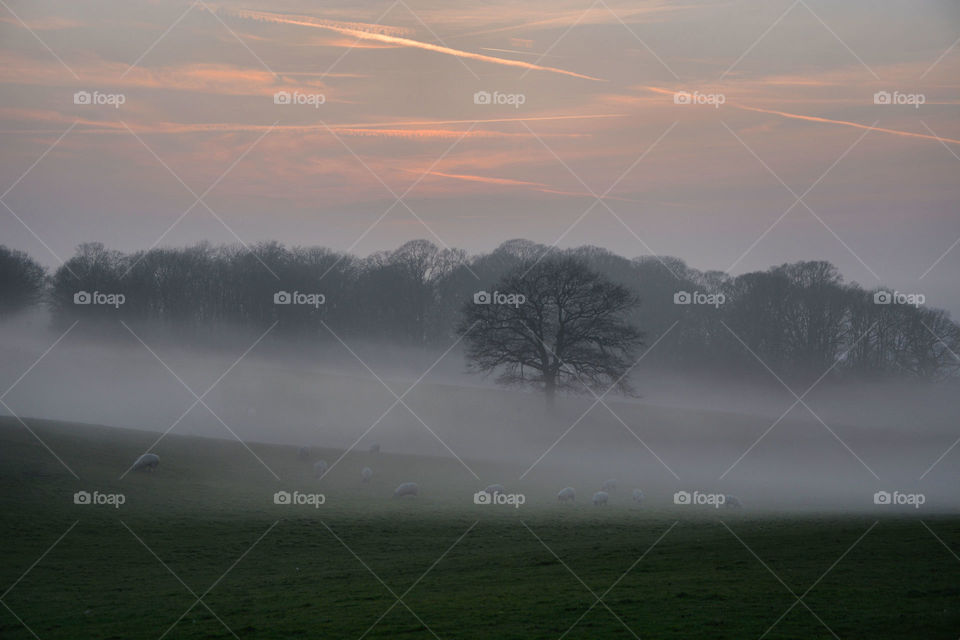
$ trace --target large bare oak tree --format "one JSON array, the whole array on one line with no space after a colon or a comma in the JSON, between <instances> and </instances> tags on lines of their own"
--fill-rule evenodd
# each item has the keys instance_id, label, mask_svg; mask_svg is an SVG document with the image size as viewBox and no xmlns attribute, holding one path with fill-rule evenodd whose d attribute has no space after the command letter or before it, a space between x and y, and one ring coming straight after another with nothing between
<instances>
[{"instance_id":1,"label":"large bare oak tree","mask_svg":"<svg viewBox=\"0 0 960 640\"><path fill-rule=\"evenodd\" d=\"M634 393L626 375L635 360L635 350L641 345L642 333L624 320L625 314L640 302L630 291L588 268L585 262L573 256L561 254L547 257L539 261L526 260L512 269L500 279L494 290L465 303L460 331L464 336L469 369L480 373L496 375L497 382L507 385L529 385L543 390L550 406L557 390L584 392L590 389L604 393L611 385L624 394Z\"/></svg>"}]
</instances>

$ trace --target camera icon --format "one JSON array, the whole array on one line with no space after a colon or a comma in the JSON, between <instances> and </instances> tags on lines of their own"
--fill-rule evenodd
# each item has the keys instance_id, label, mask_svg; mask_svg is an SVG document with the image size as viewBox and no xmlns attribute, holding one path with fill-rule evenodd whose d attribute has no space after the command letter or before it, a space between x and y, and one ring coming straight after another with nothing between
<instances>
[{"instance_id":1,"label":"camera icon","mask_svg":"<svg viewBox=\"0 0 960 640\"><path fill-rule=\"evenodd\" d=\"M483 105L487 105L492 103L492 97L490 93L486 91L478 91L474 93L473 98L474 104Z\"/></svg>"},{"instance_id":2,"label":"camera icon","mask_svg":"<svg viewBox=\"0 0 960 640\"><path fill-rule=\"evenodd\" d=\"M684 491L679 491L674 493L673 500L675 504L680 505L687 505L691 503L691 493Z\"/></svg>"},{"instance_id":3,"label":"camera icon","mask_svg":"<svg viewBox=\"0 0 960 640\"><path fill-rule=\"evenodd\" d=\"M675 104L692 104L692 97L690 93L685 91L679 91L674 94L673 100Z\"/></svg>"},{"instance_id":4,"label":"camera icon","mask_svg":"<svg viewBox=\"0 0 960 640\"><path fill-rule=\"evenodd\" d=\"M279 291L275 292L273 298L274 304L278 304L287 305L292 303L292 297L290 293L285 291Z\"/></svg>"},{"instance_id":5,"label":"camera icon","mask_svg":"<svg viewBox=\"0 0 960 640\"><path fill-rule=\"evenodd\" d=\"M89 92L85 91L79 91L74 93L73 100L74 104L81 105L90 105L92 102L92 96Z\"/></svg>"},{"instance_id":6,"label":"camera icon","mask_svg":"<svg viewBox=\"0 0 960 640\"><path fill-rule=\"evenodd\" d=\"M492 503L492 496L485 491L482 490L475 493L473 497L474 504L483 505Z\"/></svg>"},{"instance_id":7,"label":"camera icon","mask_svg":"<svg viewBox=\"0 0 960 640\"><path fill-rule=\"evenodd\" d=\"M679 291L674 294L673 298L674 304L685 305L691 304L692 300L692 297L690 293L685 291Z\"/></svg>"},{"instance_id":8,"label":"camera icon","mask_svg":"<svg viewBox=\"0 0 960 640\"><path fill-rule=\"evenodd\" d=\"M874 293L874 303L879 304L886 305L891 304L892 300L892 296L890 292L884 291L879 291Z\"/></svg>"},{"instance_id":9,"label":"camera icon","mask_svg":"<svg viewBox=\"0 0 960 640\"><path fill-rule=\"evenodd\" d=\"M74 304L83 305L89 305L92 301L92 297L90 293L85 291L74 292L73 300Z\"/></svg>"},{"instance_id":10,"label":"camera icon","mask_svg":"<svg viewBox=\"0 0 960 640\"><path fill-rule=\"evenodd\" d=\"M273 98L275 104L282 105L288 105L292 103L292 97L290 93L286 91L279 91L274 94Z\"/></svg>"},{"instance_id":11,"label":"camera icon","mask_svg":"<svg viewBox=\"0 0 960 640\"><path fill-rule=\"evenodd\" d=\"M884 491L877 491L873 497L874 504L881 505L886 505L891 504L892 498L891 493Z\"/></svg>"},{"instance_id":12,"label":"camera icon","mask_svg":"<svg viewBox=\"0 0 960 640\"><path fill-rule=\"evenodd\" d=\"M892 96L889 92L885 91L879 91L874 94L874 104L881 105L887 105L892 104Z\"/></svg>"},{"instance_id":13,"label":"camera icon","mask_svg":"<svg viewBox=\"0 0 960 640\"><path fill-rule=\"evenodd\" d=\"M491 304L492 298L490 293L486 291L479 291L473 294L473 300L474 304L485 305Z\"/></svg>"},{"instance_id":14,"label":"camera icon","mask_svg":"<svg viewBox=\"0 0 960 640\"><path fill-rule=\"evenodd\" d=\"M281 490L276 492L273 497L274 504L282 505L286 505L291 504L291 493Z\"/></svg>"},{"instance_id":15,"label":"camera icon","mask_svg":"<svg viewBox=\"0 0 960 640\"><path fill-rule=\"evenodd\" d=\"M86 491L79 491L73 494L73 498L74 504L83 505L92 504L92 497L90 493Z\"/></svg>"}]
</instances>

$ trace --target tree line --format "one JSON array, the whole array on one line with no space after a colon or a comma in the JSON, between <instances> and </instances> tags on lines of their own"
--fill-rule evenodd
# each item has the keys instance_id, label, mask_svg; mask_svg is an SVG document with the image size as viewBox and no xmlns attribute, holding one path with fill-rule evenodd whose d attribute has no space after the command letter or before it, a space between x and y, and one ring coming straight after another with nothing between
<instances>
[{"instance_id":1,"label":"tree line","mask_svg":"<svg viewBox=\"0 0 960 640\"><path fill-rule=\"evenodd\" d=\"M603 335L593 354L601 359L628 355L627 351L613 356L605 341L644 336L645 362L682 369L755 371L764 364L782 376L818 375L826 371L858 377L907 376L935 380L957 375L960 329L944 310L930 308L910 297L846 282L831 263L820 261L795 262L737 276L720 272L695 270L678 258L644 257L628 259L592 245L561 250L523 240L509 240L490 253L469 256L462 250L441 248L424 239L362 258L320 247L289 247L269 241L249 247L208 244L123 253L93 242L79 246L75 255L50 274L26 254L0 246L0 316L35 306L46 305L56 326L65 326L79 319L90 329L118 319L175 333L181 339L207 342L228 329L263 331L276 322L273 334L282 339L329 341L333 336L412 346L447 347L464 332L464 321L482 319L496 306L473 301L477 293L509 295L556 285L562 270L597 296L630 296L613 300L619 336ZM531 319L532 306L510 317Z\"/></svg>"}]
</instances>

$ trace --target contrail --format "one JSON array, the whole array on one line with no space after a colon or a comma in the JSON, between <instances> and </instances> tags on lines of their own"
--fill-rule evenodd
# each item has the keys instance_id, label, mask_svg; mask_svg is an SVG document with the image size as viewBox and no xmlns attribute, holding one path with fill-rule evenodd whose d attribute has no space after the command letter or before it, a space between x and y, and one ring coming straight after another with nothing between
<instances>
[{"instance_id":1,"label":"contrail","mask_svg":"<svg viewBox=\"0 0 960 640\"><path fill-rule=\"evenodd\" d=\"M617 118L626 114L587 114L583 115L567 115L485 119L475 120L463 119L408 121L333 123L329 125L332 130L350 135L364 135L363 131L369 131L374 135L403 136L401 127L424 127L467 124L504 123L514 122ZM323 132L328 128L321 124L287 125L272 125L232 123L177 123L165 122L142 126L128 122L136 132L159 134L256 132L268 130L294 132ZM117 123L85 119L77 121L83 127L77 129L77 133L126 133L127 129ZM492 131L474 131L467 135L478 137L527 137L527 133L507 133ZM424 135L432 132L437 137L460 137L463 133L456 131L430 130L407 132L408 136ZM0 133L41 134L57 132L57 129L3 129ZM17 113L20 117L51 122L66 122L62 117L45 118L29 113ZM540 134L540 136L584 137L589 134L575 133ZM10 113L9 109L0 109L0 116Z\"/></svg>"},{"instance_id":2,"label":"contrail","mask_svg":"<svg viewBox=\"0 0 960 640\"><path fill-rule=\"evenodd\" d=\"M648 86L644 85L643 88L649 91L658 93L666 95L674 95L678 93L678 90L673 90L652 86Z\"/></svg>"},{"instance_id":3,"label":"contrail","mask_svg":"<svg viewBox=\"0 0 960 640\"><path fill-rule=\"evenodd\" d=\"M521 55L528 55L541 57L560 57L555 55L541 53L533 51L522 51L510 49L505 49L485 47L481 47L483 50L503 53L507 53Z\"/></svg>"},{"instance_id":4,"label":"contrail","mask_svg":"<svg viewBox=\"0 0 960 640\"><path fill-rule=\"evenodd\" d=\"M446 138L450 139L471 138L527 138L531 135L526 132L507 132L483 130L475 130L464 132L453 129L408 129L386 128L344 127L335 125L330 127L335 132L343 135L359 137L385 137L411 139L424 138ZM552 134L556 137L578 137L578 134ZM313 130L320 131L320 128L312 127L306 131Z\"/></svg>"},{"instance_id":5,"label":"contrail","mask_svg":"<svg viewBox=\"0 0 960 640\"><path fill-rule=\"evenodd\" d=\"M248 10L217 10L236 17L275 23L297 25L328 30L362 39L375 41L432 51L437 53L502 65L549 72L594 81L605 81L602 79L558 68L544 66L516 60L507 59L450 48L381 32L368 31L354 26L344 26L352 23L342 23L320 20L307 16L286 15Z\"/></svg>"},{"instance_id":6,"label":"contrail","mask_svg":"<svg viewBox=\"0 0 960 640\"><path fill-rule=\"evenodd\" d=\"M470 174L462 174L448 173L436 171L431 171L426 175L476 182L509 186L534 187L536 191L551 194L589 198L594 197L590 194L585 192L574 192L554 189L543 183L503 178L498 178L474 175ZM636 203L641 201L628 198L609 195L601 196L602 199L610 199ZM416 173L413 170L409 173Z\"/></svg>"},{"instance_id":7,"label":"contrail","mask_svg":"<svg viewBox=\"0 0 960 640\"><path fill-rule=\"evenodd\" d=\"M583 115L563 115L481 119L459 119L416 121L399 121L371 123L345 123L336 125L343 127L383 127L416 126L446 125L459 124L474 124L538 121L546 121L576 119L597 119L626 117L627 114L585 114Z\"/></svg>"},{"instance_id":8,"label":"contrail","mask_svg":"<svg viewBox=\"0 0 960 640\"><path fill-rule=\"evenodd\" d=\"M409 36L415 33L412 29L376 23L355 22L337 21L307 16L280 14L274 14L243 9L227 10L223 12L239 17L246 17L258 20L265 20L279 23L280 20L271 19L274 17L295 19L301 21L296 24L307 23L311 26L330 28L337 30L341 29L396 36ZM216 12L222 12L220 7L212 7Z\"/></svg>"},{"instance_id":9,"label":"contrail","mask_svg":"<svg viewBox=\"0 0 960 640\"><path fill-rule=\"evenodd\" d=\"M871 126L849 121L838 120L819 117L802 115L779 111L745 106L744 105L732 104L731 106L745 110L776 115L787 118L831 124L834 124L875 131L906 137L933 140L960 145L960 140L940 137L931 135Z\"/></svg>"},{"instance_id":10,"label":"contrail","mask_svg":"<svg viewBox=\"0 0 960 640\"><path fill-rule=\"evenodd\" d=\"M483 183L514 186L528 186L543 187L548 186L542 183L525 181L503 178L498 178L467 174L446 173L437 171L430 171L428 175Z\"/></svg>"},{"instance_id":11,"label":"contrail","mask_svg":"<svg viewBox=\"0 0 960 640\"><path fill-rule=\"evenodd\" d=\"M735 103L727 103L732 107L744 110L781 116L781 117L821 123L839 125L880 132L905 137L933 140L960 145L960 140L940 137L932 135L879 127L875 127L854 122L792 113L743 105ZM642 86L649 91L666 95L675 95L678 91L652 86Z\"/></svg>"}]
</instances>

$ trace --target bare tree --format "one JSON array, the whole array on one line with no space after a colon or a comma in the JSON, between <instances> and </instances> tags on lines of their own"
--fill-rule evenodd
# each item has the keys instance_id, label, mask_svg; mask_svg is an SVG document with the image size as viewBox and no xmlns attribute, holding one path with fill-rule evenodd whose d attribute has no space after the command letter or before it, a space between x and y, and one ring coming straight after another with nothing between
<instances>
[{"instance_id":1,"label":"bare tree","mask_svg":"<svg viewBox=\"0 0 960 640\"><path fill-rule=\"evenodd\" d=\"M537 262L525 261L512 269L497 283L495 291L479 293L464 306L460 332L464 334L469 368L484 374L495 373L497 382L507 385L530 385L543 390L550 406L558 389L580 392L590 389L604 391L612 385L626 395L634 392L625 376L634 362L634 350L641 345L642 333L622 319L640 301L624 287L616 284L588 268L583 260L570 255L554 255Z\"/></svg>"},{"instance_id":2,"label":"bare tree","mask_svg":"<svg viewBox=\"0 0 960 640\"><path fill-rule=\"evenodd\" d=\"M10 249L0 244L0 317L23 309L37 302L43 289L45 278L45 270L24 252Z\"/></svg>"}]
</instances>

